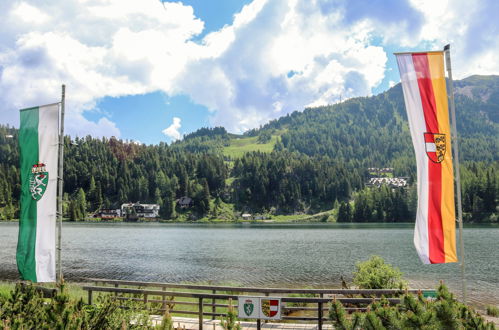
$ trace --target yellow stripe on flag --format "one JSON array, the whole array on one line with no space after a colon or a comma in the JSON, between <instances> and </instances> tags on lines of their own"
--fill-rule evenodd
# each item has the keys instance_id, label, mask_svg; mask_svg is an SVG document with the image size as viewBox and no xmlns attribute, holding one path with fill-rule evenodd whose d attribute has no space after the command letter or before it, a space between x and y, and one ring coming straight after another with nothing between
<instances>
[{"instance_id":1,"label":"yellow stripe on flag","mask_svg":"<svg viewBox=\"0 0 499 330\"><path fill-rule=\"evenodd\" d=\"M444 68L444 52L439 53L428 53L428 59L430 70L432 83L437 111L437 116L439 133L445 134L446 140L446 150L444 160L441 164L442 172L442 178L441 185L442 189L441 196L441 203L442 225L444 240L445 262L457 262L457 257L455 247L455 217L454 186L451 143L451 134L449 122L447 94L446 88Z\"/></svg>"}]
</instances>

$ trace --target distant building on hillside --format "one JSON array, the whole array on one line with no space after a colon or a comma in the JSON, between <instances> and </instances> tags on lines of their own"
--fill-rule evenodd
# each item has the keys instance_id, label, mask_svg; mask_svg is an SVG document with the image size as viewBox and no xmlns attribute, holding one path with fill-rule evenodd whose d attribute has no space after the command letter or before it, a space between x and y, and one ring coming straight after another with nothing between
<instances>
[{"instance_id":1,"label":"distant building on hillside","mask_svg":"<svg viewBox=\"0 0 499 330\"><path fill-rule=\"evenodd\" d=\"M193 202L192 198L185 196L184 196L177 200L177 204L182 208L188 208L192 206Z\"/></svg>"},{"instance_id":2,"label":"distant building on hillside","mask_svg":"<svg viewBox=\"0 0 499 330\"><path fill-rule=\"evenodd\" d=\"M125 203L121 205L121 216L125 217L129 216L139 218L154 218L159 216L159 212L160 206L157 204L141 204L138 202L136 203Z\"/></svg>"},{"instance_id":3,"label":"distant building on hillside","mask_svg":"<svg viewBox=\"0 0 499 330\"><path fill-rule=\"evenodd\" d=\"M393 176L394 168L376 168L372 167L374 168L368 168L368 170L370 174L372 177L376 177Z\"/></svg>"},{"instance_id":4,"label":"distant building on hillside","mask_svg":"<svg viewBox=\"0 0 499 330\"><path fill-rule=\"evenodd\" d=\"M387 185L391 187L406 187L407 185L407 179L409 178L401 177L392 178L388 177L372 177L374 178L370 178L367 184L367 185L379 187L382 185Z\"/></svg>"},{"instance_id":5,"label":"distant building on hillside","mask_svg":"<svg viewBox=\"0 0 499 330\"><path fill-rule=\"evenodd\" d=\"M94 216L96 218L107 219L111 219L116 218L121 216L121 210L119 209L101 209L95 213Z\"/></svg>"}]
</instances>

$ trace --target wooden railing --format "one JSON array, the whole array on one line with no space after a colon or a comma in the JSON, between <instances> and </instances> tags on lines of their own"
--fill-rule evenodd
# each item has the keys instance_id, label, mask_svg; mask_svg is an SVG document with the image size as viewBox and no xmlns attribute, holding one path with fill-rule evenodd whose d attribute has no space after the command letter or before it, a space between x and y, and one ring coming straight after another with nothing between
<instances>
[{"instance_id":1,"label":"wooden railing","mask_svg":"<svg viewBox=\"0 0 499 330\"><path fill-rule=\"evenodd\" d=\"M280 297L283 304L281 307L283 320L301 320L317 322L318 328L322 330L322 324L327 318L324 312L328 310L328 304L333 298L346 305L346 311L364 310L369 304L383 296L396 296L407 292L412 293L417 293L421 290L401 290L325 289L258 288L252 287L239 287L165 283L115 280L92 278L88 278L87 281L96 283L92 286L84 286L83 290L88 291L88 303L92 305L94 292L112 293L116 295L116 299L142 301L146 304L155 303L160 308L154 308L153 312L162 313L168 310L170 314L198 315L199 321L199 329L202 329L204 315L214 319L218 316L225 316L230 300L235 301L232 306L237 309L237 300L239 296L265 296ZM175 307L197 305L197 310L183 310ZM299 311L303 311L312 315L292 316L288 314ZM400 298L386 298L392 305L400 302ZM175 300L176 297L185 298L191 298L191 300ZM260 329L261 320L257 320L257 328ZM209 312L203 310L206 306L211 307ZM174 291L170 289L181 289L190 291ZM307 295L306 297L292 296L288 295ZM309 307L310 303L317 307Z\"/></svg>"}]
</instances>

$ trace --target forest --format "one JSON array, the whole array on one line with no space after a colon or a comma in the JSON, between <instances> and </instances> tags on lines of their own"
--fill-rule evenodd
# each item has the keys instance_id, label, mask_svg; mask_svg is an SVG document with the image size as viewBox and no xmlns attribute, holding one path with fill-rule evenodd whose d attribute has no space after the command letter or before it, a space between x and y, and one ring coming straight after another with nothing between
<instances>
[{"instance_id":1,"label":"forest","mask_svg":"<svg viewBox=\"0 0 499 330\"><path fill-rule=\"evenodd\" d=\"M124 202L158 203L161 207L160 218L167 220L195 220L203 218L232 220L244 212L272 215L289 214L311 214L331 210L332 219L343 222L414 222L417 196L415 190L416 171L414 158L400 84L389 90L376 96L350 99L339 104L296 111L242 135L231 134L221 127L200 129L171 144L143 145L113 138L65 137L64 182L64 216L72 220L82 220L102 208L118 208ZM498 222L497 200L499 189L498 139L499 135L499 106L498 77L493 78L474 76L455 83L458 92L456 97L461 164L462 193L464 217L469 222ZM20 190L19 171L18 129L0 124L0 220L18 219ZM394 176L407 178L408 186L396 188L383 185L379 187L366 185L370 177L368 167L392 167ZM253 142L258 148L235 154L231 151L246 140ZM192 207L186 210L180 208L175 201L184 196L192 198Z\"/></svg>"}]
</instances>

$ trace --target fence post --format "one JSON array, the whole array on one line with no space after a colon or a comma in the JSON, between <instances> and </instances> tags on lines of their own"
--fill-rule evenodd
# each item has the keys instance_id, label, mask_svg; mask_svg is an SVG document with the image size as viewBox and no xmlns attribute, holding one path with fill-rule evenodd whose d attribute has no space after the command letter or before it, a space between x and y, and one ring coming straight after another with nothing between
<instances>
[{"instance_id":1,"label":"fence post","mask_svg":"<svg viewBox=\"0 0 499 330\"><path fill-rule=\"evenodd\" d=\"M92 305L92 290L89 290L88 293L88 304L91 305Z\"/></svg>"},{"instance_id":2,"label":"fence post","mask_svg":"<svg viewBox=\"0 0 499 330\"><path fill-rule=\"evenodd\" d=\"M115 288L118 288L120 286L118 285L120 284L116 283L114 284ZM118 296L118 292L115 292L115 296Z\"/></svg>"},{"instance_id":3,"label":"fence post","mask_svg":"<svg viewBox=\"0 0 499 330\"><path fill-rule=\"evenodd\" d=\"M322 330L322 326L323 322L322 317L323 319L323 304L324 303L320 302L318 304L318 330Z\"/></svg>"},{"instance_id":4,"label":"fence post","mask_svg":"<svg viewBox=\"0 0 499 330\"><path fill-rule=\"evenodd\" d=\"M166 296L164 295L162 295L162 308L164 311L165 313L166 309ZM162 291L166 291L166 287L163 286L162 289Z\"/></svg>"},{"instance_id":5,"label":"fence post","mask_svg":"<svg viewBox=\"0 0 499 330\"><path fill-rule=\"evenodd\" d=\"M261 320L259 319L257 319L257 330L261 330Z\"/></svg>"},{"instance_id":6,"label":"fence post","mask_svg":"<svg viewBox=\"0 0 499 330\"><path fill-rule=\"evenodd\" d=\"M203 298L199 298L199 325L198 329L201 330L203 329Z\"/></svg>"},{"instance_id":7,"label":"fence post","mask_svg":"<svg viewBox=\"0 0 499 330\"><path fill-rule=\"evenodd\" d=\"M321 302L319 303L318 304L318 320L319 318L318 325L318 329L321 330L322 330L323 320L323 303ZM324 296L324 294L322 293L320 293L320 298L323 298Z\"/></svg>"},{"instance_id":8,"label":"fence post","mask_svg":"<svg viewBox=\"0 0 499 330\"><path fill-rule=\"evenodd\" d=\"M214 297L212 300L212 312L213 314L217 312L216 311L215 303L216 301ZM215 315L212 315L212 320L215 320ZM216 290L212 290L212 293L215 294L216 294Z\"/></svg>"}]
</instances>

